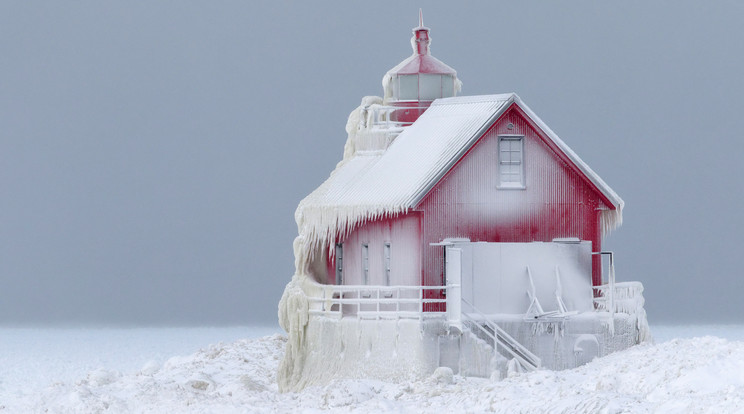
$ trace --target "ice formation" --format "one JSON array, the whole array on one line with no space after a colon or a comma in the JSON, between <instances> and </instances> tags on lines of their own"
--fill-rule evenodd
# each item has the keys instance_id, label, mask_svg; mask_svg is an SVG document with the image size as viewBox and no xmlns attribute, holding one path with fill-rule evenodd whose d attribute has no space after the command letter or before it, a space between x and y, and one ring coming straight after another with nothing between
<instances>
[{"instance_id":1,"label":"ice formation","mask_svg":"<svg viewBox=\"0 0 744 414\"><path fill-rule=\"evenodd\" d=\"M518 104L613 204L613 209L601 210L601 227L604 235L622 224L623 200L582 160L522 102L518 95L512 94L449 98L438 100L412 125L391 140L388 130L380 130L366 121L362 113L377 104L379 97L366 97L358 108L353 111L347 124L348 139L345 147L344 158L321 186L301 201L295 213L298 230L304 241L303 247L309 257L321 251L333 254L332 247L337 239L342 239L361 223L385 217L394 217L415 207L431 188L487 128L513 103ZM373 150L360 150L364 144Z\"/></svg>"}]
</instances>

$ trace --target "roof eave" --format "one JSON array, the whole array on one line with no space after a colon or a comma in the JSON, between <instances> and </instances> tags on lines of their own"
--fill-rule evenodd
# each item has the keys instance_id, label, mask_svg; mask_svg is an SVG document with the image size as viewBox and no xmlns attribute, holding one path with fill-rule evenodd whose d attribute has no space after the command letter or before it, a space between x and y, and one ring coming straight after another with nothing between
<instances>
[{"instance_id":1,"label":"roof eave","mask_svg":"<svg viewBox=\"0 0 744 414\"><path fill-rule=\"evenodd\" d=\"M480 137L484 135L493 124L499 119L518 98L516 94L510 93L506 103L487 120L470 139L468 143L460 150L456 156L452 158L444 168L439 171L437 175L430 180L415 196L409 204L411 208L416 208L435 186L473 146L477 142ZM435 100L433 104L440 100Z\"/></svg>"},{"instance_id":2,"label":"roof eave","mask_svg":"<svg viewBox=\"0 0 744 414\"><path fill-rule=\"evenodd\" d=\"M559 148L573 163L582 173L610 203L608 207L614 210L621 210L624 206L624 202L617 193L572 150L560 137L525 104L515 93L514 101L532 120Z\"/></svg>"}]
</instances>

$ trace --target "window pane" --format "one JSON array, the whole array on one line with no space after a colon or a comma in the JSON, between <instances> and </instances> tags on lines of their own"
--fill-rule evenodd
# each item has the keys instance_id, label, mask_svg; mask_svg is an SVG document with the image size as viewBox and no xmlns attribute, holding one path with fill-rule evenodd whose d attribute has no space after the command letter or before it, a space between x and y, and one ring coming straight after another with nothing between
<instances>
[{"instance_id":1,"label":"window pane","mask_svg":"<svg viewBox=\"0 0 744 414\"><path fill-rule=\"evenodd\" d=\"M369 251L368 244L362 244L362 284L367 285L369 284Z\"/></svg>"},{"instance_id":2,"label":"window pane","mask_svg":"<svg viewBox=\"0 0 744 414\"><path fill-rule=\"evenodd\" d=\"M336 247L336 284L339 285L343 284L342 276L343 276L343 244L337 244Z\"/></svg>"},{"instance_id":3,"label":"window pane","mask_svg":"<svg viewBox=\"0 0 744 414\"><path fill-rule=\"evenodd\" d=\"M523 141L522 137L499 137L499 179L501 186L508 187L519 188L523 186L524 182L523 171Z\"/></svg>"},{"instance_id":4,"label":"window pane","mask_svg":"<svg viewBox=\"0 0 744 414\"><path fill-rule=\"evenodd\" d=\"M511 156L510 158L512 163L514 163L521 164L522 158L521 149L517 149L510 152Z\"/></svg>"},{"instance_id":5,"label":"window pane","mask_svg":"<svg viewBox=\"0 0 744 414\"><path fill-rule=\"evenodd\" d=\"M441 75L427 74L420 74L419 77L420 86L419 84L419 100L432 100L437 99L442 97L442 90Z\"/></svg>"},{"instance_id":6,"label":"window pane","mask_svg":"<svg viewBox=\"0 0 744 414\"><path fill-rule=\"evenodd\" d=\"M452 76L448 75L443 75L442 78L442 97L453 97L454 95L454 79Z\"/></svg>"},{"instance_id":7,"label":"window pane","mask_svg":"<svg viewBox=\"0 0 744 414\"><path fill-rule=\"evenodd\" d=\"M388 243L384 243L384 258L385 264L384 262L385 267L384 272L385 270L385 285L390 286L391 260L391 245L388 241Z\"/></svg>"},{"instance_id":8,"label":"window pane","mask_svg":"<svg viewBox=\"0 0 744 414\"><path fill-rule=\"evenodd\" d=\"M398 100L418 100L418 75L399 75L399 93Z\"/></svg>"}]
</instances>

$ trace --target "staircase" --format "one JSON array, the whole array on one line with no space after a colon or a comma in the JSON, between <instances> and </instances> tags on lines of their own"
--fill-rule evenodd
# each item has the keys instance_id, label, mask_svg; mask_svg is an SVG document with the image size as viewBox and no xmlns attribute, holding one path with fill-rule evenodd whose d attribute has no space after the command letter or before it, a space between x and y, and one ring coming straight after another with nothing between
<instances>
[{"instance_id":1,"label":"staircase","mask_svg":"<svg viewBox=\"0 0 744 414\"><path fill-rule=\"evenodd\" d=\"M505 356L513 358L517 360L524 370L531 371L538 369L541 365L541 360L539 358L487 317L479 311L471 304L463 299L462 302L470 312L462 312L462 320L473 332L477 336L487 340L494 348L498 352Z\"/></svg>"}]
</instances>

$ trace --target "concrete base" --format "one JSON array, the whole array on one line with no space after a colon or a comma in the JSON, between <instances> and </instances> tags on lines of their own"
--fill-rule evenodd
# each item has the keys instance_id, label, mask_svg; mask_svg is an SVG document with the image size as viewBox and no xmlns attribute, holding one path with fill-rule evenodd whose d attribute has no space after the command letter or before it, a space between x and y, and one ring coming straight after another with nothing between
<instances>
[{"instance_id":1,"label":"concrete base","mask_svg":"<svg viewBox=\"0 0 744 414\"><path fill-rule=\"evenodd\" d=\"M338 319L315 316L310 318L305 330L306 352L302 366L302 388L312 385L325 385L333 379L354 379L369 378L396 382L418 380L430 376L438 366L447 366L460 375L504 378L507 374L507 359L494 351L491 344L473 334L466 328L462 333L457 330L450 330L444 319L420 320L364 320L350 317ZM612 320L607 312L586 312L558 321L525 321L522 315L491 315L492 320L541 359L543 368L560 370L577 367L598 357L627 348L640 342L639 325L635 317L627 314L616 314ZM614 326L614 335L611 330L610 325Z\"/></svg>"}]
</instances>

